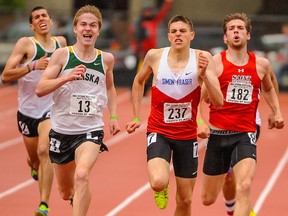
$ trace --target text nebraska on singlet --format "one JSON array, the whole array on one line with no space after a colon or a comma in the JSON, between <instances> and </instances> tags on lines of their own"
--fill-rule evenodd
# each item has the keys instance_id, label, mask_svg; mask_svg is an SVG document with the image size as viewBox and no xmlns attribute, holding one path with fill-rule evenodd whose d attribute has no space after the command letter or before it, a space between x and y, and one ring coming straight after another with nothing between
<instances>
[{"instance_id":1,"label":"text nebraska on singlet","mask_svg":"<svg viewBox=\"0 0 288 216\"><path fill-rule=\"evenodd\" d=\"M177 79L179 80L169 79L163 78L162 80L162 84L165 85L190 85L192 84L192 80L191 78L189 79Z\"/></svg>"}]
</instances>

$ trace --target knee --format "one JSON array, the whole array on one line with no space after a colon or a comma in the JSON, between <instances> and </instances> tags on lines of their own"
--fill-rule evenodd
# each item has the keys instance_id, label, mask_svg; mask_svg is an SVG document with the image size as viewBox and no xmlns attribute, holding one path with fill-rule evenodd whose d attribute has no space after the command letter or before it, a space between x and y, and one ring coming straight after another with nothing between
<instances>
[{"instance_id":1,"label":"knee","mask_svg":"<svg viewBox=\"0 0 288 216\"><path fill-rule=\"evenodd\" d=\"M72 198L74 193L74 189L72 188L69 189L65 188L66 189L59 187L58 186L58 190L61 198L66 201L71 199Z\"/></svg>"},{"instance_id":2,"label":"knee","mask_svg":"<svg viewBox=\"0 0 288 216\"><path fill-rule=\"evenodd\" d=\"M186 209L191 207L192 202L192 198L188 196L186 197L181 197L177 196L176 201L177 207L182 209Z\"/></svg>"},{"instance_id":3,"label":"knee","mask_svg":"<svg viewBox=\"0 0 288 216\"><path fill-rule=\"evenodd\" d=\"M252 181L248 179L244 181L239 183L238 185L237 183L237 194L241 195L245 195L245 196L250 193L252 184Z\"/></svg>"},{"instance_id":4,"label":"knee","mask_svg":"<svg viewBox=\"0 0 288 216\"><path fill-rule=\"evenodd\" d=\"M83 185L87 185L89 180L89 173L88 169L82 168L77 168L75 172L75 182L76 186Z\"/></svg>"},{"instance_id":5,"label":"knee","mask_svg":"<svg viewBox=\"0 0 288 216\"><path fill-rule=\"evenodd\" d=\"M211 204L215 203L217 196L208 195L210 194L204 192L204 193L201 194L201 198L202 202L203 205L208 206L213 205Z\"/></svg>"},{"instance_id":6,"label":"knee","mask_svg":"<svg viewBox=\"0 0 288 216\"><path fill-rule=\"evenodd\" d=\"M155 178L150 178L150 185L153 190L159 192L163 190L168 184L168 181L165 180L160 177L155 177L157 178L153 177Z\"/></svg>"},{"instance_id":7,"label":"knee","mask_svg":"<svg viewBox=\"0 0 288 216\"><path fill-rule=\"evenodd\" d=\"M48 146L43 144L39 144L38 146L37 153L38 157L41 158L45 157L49 157L49 150Z\"/></svg>"}]
</instances>

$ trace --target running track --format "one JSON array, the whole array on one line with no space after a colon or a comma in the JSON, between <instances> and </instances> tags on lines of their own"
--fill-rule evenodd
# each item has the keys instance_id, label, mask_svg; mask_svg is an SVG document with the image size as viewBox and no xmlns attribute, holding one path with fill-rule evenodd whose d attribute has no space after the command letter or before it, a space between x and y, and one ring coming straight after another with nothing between
<instances>
[{"instance_id":1,"label":"running track","mask_svg":"<svg viewBox=\"0 0 288 216\"><path fill-rule=\"evenodd\" d=\"M135 134L129 135L125 132L125 125L132 117L132 112L129 89L117 88L119 121L121 125L121 133L113 137L106 131L105 142L109 147L109 151L101 154L93 170L91 181L93 196L88 216L146 216L173 215L175 191L175 183L172 170L169 194L169 203L166 210L158 210L154 203L153 194L147 181L145 135L145 127L150 105L144 103L141 117L143 121L142 125ZM0 216L32 216L39 203L38 186L30 177L29 168L26 163L26 152L16 125L17 97L17 85L0 86L0 169L1 173L0 184ZM288 188L287 182L288 178L288 151L287 147L288 137L287 129L288 113L288 93L280 93L280 99L281 109L286 120L286 128L282 130L268 130L266 121L269 109L265 102L261 101L259 107L262 119L262 126L260 138L258 142L258 159L257 172L253 187L253 202L258 216L272 216L285 215L288 210L287 200ZM223 203L221 195L215 204L209 207L202 206L200 198L201 184L201 173L204 151L201 151L199 157L199 173L193 196L193 216L222 216L226 215ZM55 181L54 182L51 195L49 216L67 216L72 215L72 209L69 203L60 199ZM105 121L109 119L108 112L105 112Z\"/></svg>"}]
</instances>

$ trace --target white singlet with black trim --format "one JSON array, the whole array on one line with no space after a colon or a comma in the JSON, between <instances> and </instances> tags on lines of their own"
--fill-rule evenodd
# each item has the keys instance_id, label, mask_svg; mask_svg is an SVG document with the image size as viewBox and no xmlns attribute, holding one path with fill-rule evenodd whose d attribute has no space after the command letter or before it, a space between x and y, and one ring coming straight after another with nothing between
<instances>
[{"instance_id":1,"label":"white singlet with black trim","mask_svg":"<svg viewBox=\"0 0 288 216\"><path fill-rule=\"evenodd\" d=\"M86 133L103 129L104 123L102 119L103 115L103 110L107 103L106 79L106 75L104 67L102 51L98 50L94 59L89 62L82 60L78 57L74 51L72 45L67 48L68 55L67 62L58 76L64 76L72 71L75 66L82 64L86 66L86 71L83 80L75 80L66 83L56 90L53 97L54 103L51 111L52 129L57 132L68 135L73 135Z\"/></svg>"},{"instance_id":2,"label":"white singlet with black trim","mask_svg":"<svg viewBox=\"0 0 288 216\"><path fill-rule=\"evenodd\" d=\"M44 70L33 70L27 74L19 79L18 80L18 110L23 114L32 118L38 119L42 117L44 113L50 110L53 103L52 94L47 95L42 97L38 97L35 92L36 86L39 81L42 74L43 74ZM32 42L34 46L34 54L31 60L24 63L26 64L18 65L21 67L26 66L32 62L35 62L47 53L49 58L56 49L60 47L60 44L56 37L50 37L54 42L54 48L51 50L47 50L33 37L28 37Z\"/></svg>"}]
</instances>

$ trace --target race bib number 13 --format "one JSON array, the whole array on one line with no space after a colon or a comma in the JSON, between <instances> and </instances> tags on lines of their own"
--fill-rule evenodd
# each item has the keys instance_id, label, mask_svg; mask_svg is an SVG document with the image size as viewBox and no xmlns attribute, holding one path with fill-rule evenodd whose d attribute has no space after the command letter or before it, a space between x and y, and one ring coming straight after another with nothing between
<instances>
[{"instance_id":1,"label":"race bib number 13","mask_svg":"<svg viewBox=\"0 0 288 216\"><path fill-rule=\"evenodd\" d=\"M96 105L95 107L96 101L96 96L92 95L73 94L71 95L70 104L70 113L71 115L86 116L91 116L96 114Z\"/></svg>"},{"instance_id":2,"label":"race bib number 13","mask_svg":"<svg viewBox=\"0 0 288 216\"><path fill-rule=\"evenodd\" d=\"M165 123L180 122L184 121L191 120L192 115L191 108L192 107L191 102L187 102L185 103L164 103L164 121Z\"/></svg>"}]
</instances>

